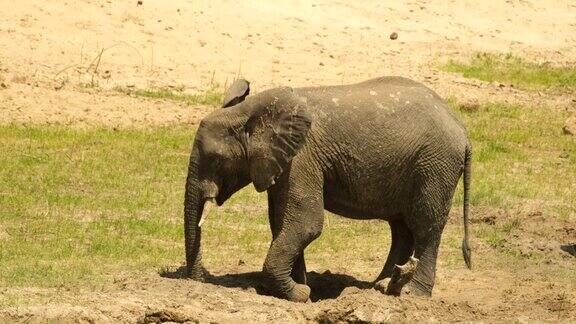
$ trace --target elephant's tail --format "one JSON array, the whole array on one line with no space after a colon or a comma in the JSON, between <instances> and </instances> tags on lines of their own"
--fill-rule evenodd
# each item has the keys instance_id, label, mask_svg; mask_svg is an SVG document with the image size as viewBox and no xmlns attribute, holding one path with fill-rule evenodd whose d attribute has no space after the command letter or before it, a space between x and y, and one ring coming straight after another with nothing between
<instances>
[{"instance_id":1,"label":"elephant's tail","mask_svg":"<svg viewBox=\"0 0 576 324\"><path fill-rule=\"evenodd\" d=\"M463 178L464 189L463 192L463 214L464 232L464 236L462 244L462 250L464 259L467 266L470 270L472 268L471 251L469 240L469 211L470 189L471 171L472 149L469 143L466 148L465 155Z\"/></svg>"}]
</instances>

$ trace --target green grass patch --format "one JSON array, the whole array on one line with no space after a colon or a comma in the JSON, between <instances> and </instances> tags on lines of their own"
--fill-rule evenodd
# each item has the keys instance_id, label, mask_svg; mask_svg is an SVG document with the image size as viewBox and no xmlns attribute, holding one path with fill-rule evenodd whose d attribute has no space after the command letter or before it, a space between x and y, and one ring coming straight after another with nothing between
<instances>
[{"instance_id":1,"label":"green grass patch","mask_svg":"<svg viewBox=\"0 0 576 324\"><path fill-rule=\"evenodd\" d=\"M133 90L126 88L116 88L115 90L122 93L140 97L163 100L170 100L184 103L191 106L198 105L221 106L224 94L222 90L217 87L213 87L201 94L187 94L181 91L167 88L147 89L141 89Z\"/></svg>"},{"instance_id":2,"label":"green grass patch","mask_svg":"<svg viewBox=\"0 0 576 324\"><path fill-rule=\"evenodd\" d=\"M576 192L570 189L576 181L576 143L573 137L562 134L562 124L568 116L568 112L546 109L532 108L498 104L488 104L473 112L461 109L457 104L451 103L466 125L473 144L472 205L477 206L508 208L536 200L546 212L567 217L576 217L576 207L572 202L576 201ZM462 197L460 193L454 198L459 205Z\"/></svg>"},{"instance_id":3,"label":"green grass patch","mask_svg":"<svg viewBox=\"0 0 576 324\"><path fill-rule=\"evenodd\" d=\"M184 126L113 130L104 128L76 129L59 126L11 126L0 126L0 270L0 286L97 287L113 282L114 277L124 272L156 273L169 266L180 265L184 260L182 217L184 183L194 130ZM456 109L467 126L474 146L472 201L473 206L512 208L534 201L546 215L575 219L576 145L573 137L562 135L561 126L567 114L561 111L492 104L473 112ZM222 207L209 216L203 228L204 261L208 269L224 272L245 262L247 272L260 269L271 240L265 194L257 194L250 185L235 195ZM348 220L327 213L323 235L306 250L310 270L328 270L361 275L361 279L373 279L383 267L391 239L386 222ZM483 239L497 254L478 257L488 259L503 257L502 267L506 267L506 257L514 257L513 253L499 248L510 233L515 233L520 225L512 221L495 226L473 226L473 236ZM440 263L448 267L463 268L460 246L462 228L459 222L447 226ZM455 204L461 208L461 187L455 197ZM518 262L519 269L534 260ZM494 266L486 261L485 269Z\"/></svg>"},{"instance_id":4,"label":"green grass patch","mask_svg":"<svg viewBox=\"0 0 576 324\"><path fill-rule=\"evenodd\" d=\"M461 73L464 77L478 79L489 82L499 82L513 85L517 87L531 90L538 89L569 89L573 90L576 86L576 66L562 67L553 66L549 63L534 63L510 54L506 55L502 55L483 53L478 53L472 57L469 61L460 61L452 60L440 67L445 71L450 72Z\"/></svg>"},{"instance_id":5,"label":"green grass patch","mask_svg":"<svg viewBox=\"0 0 576 324\"><path fill-rule=\"evenodd\" d=\"M98 283L98 278L102 279L114 273L116 269L137 270L157 267L181 256L181 249L176 246L183 232L180 225L181 203L183 184L187 156L194 131L183 127L174 129L162 128L151 130L126 130L119 132L107 129L77 130L56 126L50 127L2 126L0 130L0 226L0 285L74 286L78 282Z\"/></svg>"}]
</instances>

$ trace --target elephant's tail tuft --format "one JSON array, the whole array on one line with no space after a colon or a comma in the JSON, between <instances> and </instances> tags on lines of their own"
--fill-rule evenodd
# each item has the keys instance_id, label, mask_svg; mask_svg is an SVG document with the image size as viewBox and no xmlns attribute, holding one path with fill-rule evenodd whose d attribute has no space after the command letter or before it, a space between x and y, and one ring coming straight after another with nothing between
<instances>
[{"instance_id":1,"label":"elephant's tail tuft","mask_svg":"<svg viewBox=\"0 0 576 324\"><path fill-rule=\"evenodd\" d=\"M464 236L462 244L462 250L464 259L467 266L470 270L472 267L471 250L469 240L469 210L471 170L472 149L469 143L466 148L464 165L463 180L464 185L463 202L463 214Z\"/></svg>"}]
</instances>

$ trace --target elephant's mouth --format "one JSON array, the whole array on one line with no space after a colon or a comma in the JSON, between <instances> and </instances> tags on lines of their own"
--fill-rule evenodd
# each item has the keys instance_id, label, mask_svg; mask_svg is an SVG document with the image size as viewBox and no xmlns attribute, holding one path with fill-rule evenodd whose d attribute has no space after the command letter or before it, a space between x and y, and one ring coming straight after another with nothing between
<instances>
[{"instance_id":1,"label":"elephant's mouth","mask_svg":"<svg viewBox=\"0 0 576 324\"><path fill-rule=\"evenodd\" d=\"M234 179L229 179L231 180L225 183L222 183L221 187L216 196L216 202L220 207L225 202L237 191L236 188L237 181Z\"/></svg>"},{"instance_id":2,"label":"elephant's mouth","mask_svg":"<svg viewBox=\"0 0 576 324\"><path fill-rule=\"evenodd\" d=\"M231 191L227 190L226 191L222 191L215 199L216 202L218 206L220 206L224 204L232 195L233 194Z\"/></svg>"},{"instance_id":3,"label":"elephant's mouth","mask_svg":"<svg viewBox=\"0 0 576 324\"><path fill-rule=\"evenodd\" d=\"M204 203L202 213L198 225L200 227L202 226L211 210L215 206L220 206L229 198L230 198L233 192L231 192L228 190L219 190L216 195L209 195L204 198Z\"/></svg>"}]
</instances>

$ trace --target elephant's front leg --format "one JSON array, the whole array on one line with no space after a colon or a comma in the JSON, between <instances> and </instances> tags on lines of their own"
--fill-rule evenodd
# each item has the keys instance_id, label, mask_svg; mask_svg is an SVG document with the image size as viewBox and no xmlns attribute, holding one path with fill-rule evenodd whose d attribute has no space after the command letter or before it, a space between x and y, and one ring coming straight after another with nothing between
<instances>
[{"instance_id":1,"label":"elephant's front leg","mask_svg":"<svg viewBox=\"0 0 576 324\"><path fill-rule=\"evenodd\" d=\"M262 270L269 281L270 286L278 296L289 300L299 302L306 302L310 296L310 289L305 283L304 249L321 234L323 223L323 197L321 177L316 181L303 181L293 173L277 183L269 192L272 197L275 215L273 220L282 220L278 232L271 245Z\"/></svg>"},{"instance_id":2,"label":"elephant's front leg","mask_svg":"<svg viewBox=\"0 0 576 324\"><path fill-rule=\"evenodd\" d=\"M281 229L282 219L276 219L281 215L275 212L274 203L274 198L270 191L268 194L268 212L269 220L272 236L272 241L274 241L278 235ZM303 250L296 260L292 269L291 276L296 283L303 284L307 284L306 273L306 268L304 256L304 252Z\"/></svg>"}]
</instances>

